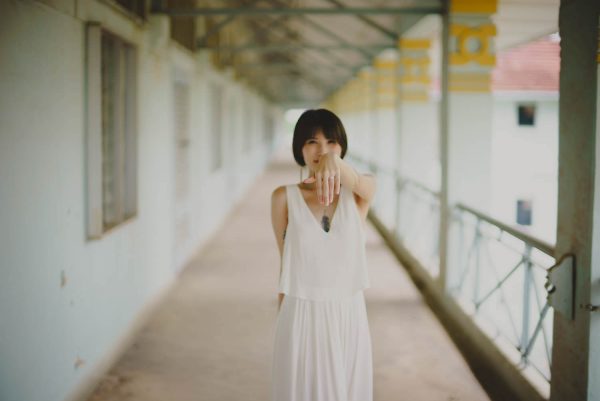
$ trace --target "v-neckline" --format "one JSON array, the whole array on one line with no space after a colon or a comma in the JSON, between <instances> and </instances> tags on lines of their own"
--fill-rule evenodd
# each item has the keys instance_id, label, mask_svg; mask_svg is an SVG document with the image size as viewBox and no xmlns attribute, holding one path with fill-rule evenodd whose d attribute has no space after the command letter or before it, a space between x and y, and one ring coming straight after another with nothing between
<instances>
[{"instance_id":1,"label":"v-neckline","mask_svg":"<svg viewBox=\"0 0 600 401\"><path fill-rule=\"evenodd\" d=\"M337 221L336 217L337 217L340 205L342 193L344 192L343 188L340 188L340 193L338 197L338 201L335 209L330 219L330 227L329 231L325 231L317 219L312 212L306 201L303 196L301 188L296 184L294 184L300 197L300 200L304 206L306 210L310 216L311 220L315 223L317 227L323 234L328 235L333 231L333 227L334 220Z\"/></svg>"}]
</instances>

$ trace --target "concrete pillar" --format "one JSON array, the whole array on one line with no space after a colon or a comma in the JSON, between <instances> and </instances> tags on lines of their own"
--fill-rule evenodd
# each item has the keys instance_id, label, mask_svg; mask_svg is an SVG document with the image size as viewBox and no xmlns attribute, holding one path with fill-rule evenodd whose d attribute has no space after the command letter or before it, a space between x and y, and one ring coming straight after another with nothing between
<instances>
[{"instance_id":1,"label":"concrete pillar","mask_svg":"<svg viewBox=\"0 0 600 401\"><path fill-rule=\"evenodd\" d=\"M363 69L359 72L359 76L362 82L363 91L365 100L362 119L361 117L362 123L365 129L364 144L364 159L370 161L373 153L373 143L374 145L377 129L377 121L375 113L376 103L376 77L374 69L370 66Z\"/></svg>"},{"instance_id":2,"label":"concrete pillar","mask_svg":"<svg viewBox=\"0 0 600 401\"><path fill-rule=\"evenodd\" d=\"M600 156L600 36L597 42L596 91L596 109L595 114L596 126L595 139L596 137L595 150L596 168L594 180L594 212L593 229L592 256L590 284L590 304L596 306L600 306L600 173L599 168L600 164L598 160ZM589 346L590 360L588 378L590 384L588 392L590 400L600 400L600 380L598 380L600 369L600 332L600 311L597 312L591 316L590 327ZM598 20L598 26L600 31L600 17L597 16ZM596 10L597 15L600 11Z\"/></svg>"},{"instance_id":3,"label":"concrete pillar","mask_svg":"<svg viewBox=\"0 0 600 401\"><path fill-rule=\"evenodd\" d=\"M396 156L395 147L393 144L396 140L397 132L396 116L395 112L397 97L396 83L397 77L397 54L390 52L387 54L377 57L374 62L376 77L375 87L376 93L376 102L375 111L378 122L378 126L379 146L377 150L378 156L378 163L388 166L392 166Z\"/></svg>"},{"instance_id":4,"label":"concrete pillar","mask_svg":"<svg viewBox=\"0 0 600 401\"><path fill-rule=\"evenodd\" d=\"M452 229L449 216L453 205L460 202L483 211L488 211L490 203L492 116L491 72L495 64L495 54L493 40L496 34L496 29L490 18L496 11L496 0L488 0L477 2L466 0L451 0L447 14L443 16L442 43L443 50L442 82L440 156L442 166L440 242L440 284L447 288L453 285L457 275L452 272L452 264L447 261L453 259L452 251L458 248L450 243Z\"/></svg>"},{"instance_id":5,"label":"concrete pillar","mask_svg":"<svg viewBox=\"0 0 600 401\"><path fill-rule=\"evenodd\" d=\"M439 190L439 147L438 140L439 126L437 101L430 96L431 76L431 59L430 55L432 40L426 36L414 37L410 32L398 41L399 60L398 100L398 122L399 126L397 150L397 169L401 177L418 183L432 190ZM427 206L426 201L417 207L414 203L414 188L409 185L402 185L402 191L397 201L399 210L397 215L396 226L398 238L408 246L428 257L422 261L428 268L429 273L434 277L439 276L439 261L429 255L435 249L425 249L423 244L413 244L409 242L411 237L415 238L410 223L414 214L421 216ZM439 225L434 214L427 212L427 220L421 222L424 226ZM428 35L434 34L434 30L428 30ZM426 245L435 247L434 243Z\"/></svg>"},{"instance_id":6,"label":"concrete pillar","mask_svg":"<svg viewBox=\"0 0 600 401\"><path fill-rule=\"evenodd\" d=\"M376 99L375 114L377 127L375 153L372 158L373 162L389 171L393 169L397 162L397 149L398 129L396 109L397 103L397 69L398 56L396 50L384 51L374 61L374 66L376 77L375 87L376 93ZM396 188L394 176L383 171L378 174L378 193L377 212L383 223L391 229L395 221L394 209Z\"/></svg>"},{"instance_id":7,"label":"concrete pillar","mask_svg":"<svg viewBox=\"0 0 600 401\"><path fill-rule=\"evenodd\" d=\"M399 146L398 169L402 175L435 190L439 190L439 184L437 171L439 164L438 134L439 128L437 119L431 117L437 115L437 103L430 95L431 76L430 71L431 58L429 54L431 47L431 39L426 37L416 38L401 38L398 43L399 55L399 86Z\"/></svg>"},{"instance_id":8,"label":"concrete pillar","mask_svg":"<svg viewBox=\"0 0 600 401\"><path fill-rule=\"evenodd\" d=\"M375 102L373 85L374 79L373 69L370 67L365 67L358 72L356 84L356 116L354 125L356 132L356 144L359 149L353 148L353 152L365 160L369 159L371 154L371 144L374 133L372 122L372 112Z\"/></svg>"},{"instance_id":9,"label":"concrete pillar","mask_svg":"<svg viewBox=\"0 0 600 401\"><path fill-rule=\"evenodd\" d=\"M488 209L490 193L490 161L492 130L491 72L495 64L493 40L497 30L489 17L495 12L495 1L486 1L479 3L466 0L455 0L451 2L449 39L450 43L448 89L448 102L449 164L448 168L449 178L449 193L452 201L464 202L484 211Z\"/></svg>"},{"instance_id":10,"label":"concrete pillar","mask_svg":"<svg viewBox=\"0 0 600 401\"><path fill-rule=\"evenodd\" d=\"M562 0L559 14L559 31L561 38L560 96L559 105L559 162L556 258L560 258L567 253L575 254L574 319L567 317L554 310L553 343L551 381L551 401L579 400L588 401L600 399L600 312L590 312L591 305L600 305L600 220L599 181L598 136L598 66L597 62L599 3L585 0ZM570 282L556 283L560 291L561 285L570 286Z\"/></svg>"}]
</instances>

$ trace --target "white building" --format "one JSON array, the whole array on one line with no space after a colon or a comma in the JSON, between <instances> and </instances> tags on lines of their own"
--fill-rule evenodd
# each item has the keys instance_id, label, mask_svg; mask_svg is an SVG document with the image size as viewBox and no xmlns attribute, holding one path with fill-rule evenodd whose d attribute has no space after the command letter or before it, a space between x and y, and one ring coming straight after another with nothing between
<instances>
[{"instance_id":1,"label":"white building","mask_svg":"<svg viewBox=\"0 0 600 401\"><path fill-rule=\"evenodd\" d=\"M519 201L530 202L531 209L530 224L518 224L519 228L553 244L556 238L556 230L558 171L558 86L560 62L559 45L555 36L542 38L499 53L497 64L493 72L493 98L492 179L491 213L497 218L510 225L517 225L517 210Z\"/></svg>"}]
</instances>

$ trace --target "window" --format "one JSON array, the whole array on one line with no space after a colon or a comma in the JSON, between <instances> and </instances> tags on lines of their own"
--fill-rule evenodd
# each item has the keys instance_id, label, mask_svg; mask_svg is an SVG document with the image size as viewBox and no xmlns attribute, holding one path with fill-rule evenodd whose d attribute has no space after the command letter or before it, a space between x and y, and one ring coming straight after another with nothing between
<instances>
[{"instance_id":1,"label":"window","mask_svg":"<svg viewBox=\"0 0 600 401\"><path fill-rule=\"evenodd\" d=\"M518 105L518 126L531 126L535 125L535 113L536 109L535 105Z\"/></svg>"},{"instance_id":2,"label":"window","mask_svg":"<svg viewBox=\"0 0 600 401\"><path fill-rule=\"evenodd\" d=\"M87 47L87 149L86 153L88 205L88 237L96 238L109 229L118 225L136 214L137 210L137 156L136 121L137 117L136 94L136 49L118 37L104 30L97 24L89 24L88 28Z\"/></svg>"},{"instance_id":3,"label":"window","mask_svg":"<svg viewBox=\"0 0 600 401\"><path fill-rule=\"evenodd\" d=\"M521 225L530 226L532 223L532 202L529 200L517 200L517 217L516 215L517 224Z\"/></svg>"}]
</instances>

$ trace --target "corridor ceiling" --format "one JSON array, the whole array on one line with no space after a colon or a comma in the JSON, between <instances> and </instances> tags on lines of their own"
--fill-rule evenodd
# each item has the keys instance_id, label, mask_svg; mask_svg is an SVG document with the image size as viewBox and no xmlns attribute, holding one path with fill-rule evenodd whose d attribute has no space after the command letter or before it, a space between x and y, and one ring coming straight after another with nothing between
<instances>
[{"instance_id":1,"label":"corridor ceiling","mask_svg":"<svg viewBox=\"0 0 600 401\"><path fill-rule=\"evenodd\" d=\"M205 0L152 0L151 12L176 17L195 17L205 28L195 42L198 50L207 49L216 54L221 66L232 68L237 78L244 81L272 101L284 107L314 107L323 101L334 91L357 74L360 69L373 64L373 59L385 49L395 49L399 37L422 18L443 13L444 0ZM559 0L498 0L498 12L491 17L498 29L495 46L498 51L524 43L557 31Z\"/></svg>"},{"instance_id":2,"label":"corridor ceiling","mask_svg":"<svg viewBox=\"0 0 600 401\"><path fill-rule=\"evenodd\" d=\"M254 87L274 102L286 107L316 106L337 88L355 75L359 69L372 64L374 57L385 49L396 49L398 36L424 16L441 12L441 0L241 0L197 1L195 6L178 6L186 2L153 0L152 12L174 16L188 16L203 17L209 21L204 34L197 39L198 49L210 49L218 52L239 78ZM237 34L214 40L218 33L232 28Z\"/></svg>"}]
</instances>

